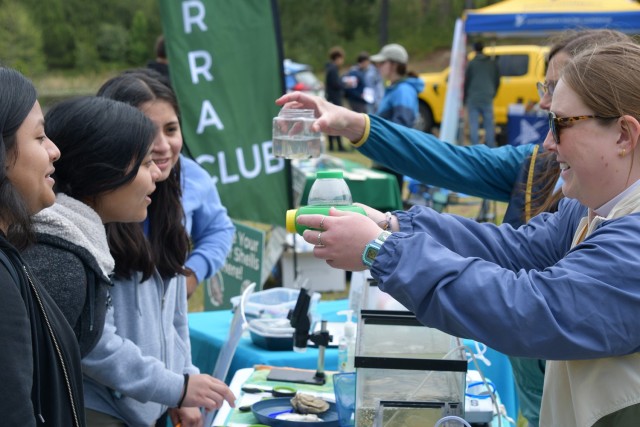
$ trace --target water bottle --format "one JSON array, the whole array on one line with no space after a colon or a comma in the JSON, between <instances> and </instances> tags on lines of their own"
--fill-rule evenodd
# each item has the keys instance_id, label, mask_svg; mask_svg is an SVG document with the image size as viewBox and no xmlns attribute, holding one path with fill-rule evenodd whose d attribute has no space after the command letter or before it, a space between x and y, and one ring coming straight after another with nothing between
<instances>
[{"instance_id":1,"label":"water bottle","mask_svg":"<svg viewBox=\"0 0 640 427\"><path fill-rule=\"evenodd\" d=\"M318 214L328 216L331 206L315 205L309 206L301 206L300 208L287 210L286 215L286 228L287 232L292 233L298 232L301 236L305 230L312 228L297 223L297 218L299 215L314 214ZM356 212L366 216L365 210L359 206L351 205L345 205L341 206L333 206L338 210Z\"/></svg>"},{"instance_id":2,"label":"water bottle","mask_svg":"<svg viewBox=\"0 0 640 427\"><path fill-rule=\"evenodd\" d=\"M321 132L315 132L311 130L311 125L315 122L314 110L308 109L291 109L287 108L281 110L279 114L273 119L272 134L272 148L274 157L281 157L289 159L302 159L319 157L322 151L322 136Z\"/></svg>"},{"instance_id":3,"label":"water bottle","mask_svg":"<svg viewBox=\"0 0 640 427\"><path fill-rule=\"evenodd\" d=\"M364 209L359 206L352 205L352 197L347 184L344 180L342 171L319 171L316 175L316 179L309 192L308 199L308 205L295 209L288 210L286 214L286 228L288 232L302 234L308 227L297 224L296 220L299 215L308 214L314 214L329 215L329 208L334 207L339 210L356 212L361 214L366 215Z\"/></svg>"},{"instance_id":4,"label":"water bottle","mask_svg":"<svg viewBox=\"0 0 640 427\"><path fill-rule=\"evenodd\" d=\"M317 206L317 205L328 206L346 206L352 204L352 197L348 186L346 182L343 178L343 171L317 171L316 178L309 192L308 199L308 205Z\"/></svg>"}]
</instances>

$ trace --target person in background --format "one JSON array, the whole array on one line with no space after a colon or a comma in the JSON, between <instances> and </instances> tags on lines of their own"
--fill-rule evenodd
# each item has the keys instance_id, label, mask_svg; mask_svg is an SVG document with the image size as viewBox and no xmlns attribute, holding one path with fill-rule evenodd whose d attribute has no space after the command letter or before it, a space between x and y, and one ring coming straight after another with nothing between
<instances>
[{"instance_id":1,"label":"person in background","mask_svg":"<svg viewBox=\"0 0 640 427\"><path fill-rule=\"evenodd\" d=\"M325 98L330 102L341 107L345 87L340 74L340 67L343 65L345 56L344 50L338 46L334 46L329 51L329 60L325 67ZM329 150L334 151L334 142L338 151L345 151L340 136L329 135L328 138Z\"/></svg>"},{"instance_id":2,"label":"person in background","mask_svg":"<svg viewBox=\"0 0 640 427\"><path fill-rule=\"evenodd\" d=\"M140 69L126 72L106 82L99 90L98 95L125 102L137 108L153 121L157 130L151 156L162 171L145 224L113 224L109 226L110 246L116 262L113 296L113 322L108 322L114 342L125 341L120 345L105 345L104 352L91 355L82 362L98 381L86 384L87 400L110 408L104 412L130 422L142 422L165 427L166 421L163 415L166 409L175 426L179 421L182 426L198 426L202 421L200 410L192 404L202 392L214 396L210 402L195 401L209 409L220 406L223 397L233 402L233 395L224 383L207 375L202 375L192 363L188 330L185 276L193 278L194 272L185 268L189 246L185 223L195 226L208 225L203 229L191 228L192 232L209 232L195 240L196 264L206 254L205 268L213 263L213 272L203 269L204 274L214 274L223 264L231 243L233 228L206 172L194 162L179 155L182 145L177 102L174 93L158 74L148 70ZM108 389L121 390L138 401L119 402L110 398ZM130 360L129 369L120 368L123 374L119 379L109 374L117 360ZM163 385L165 395L148 398L148 390L159 388L158 383ZM171 396L181 392L185 395L183 405L177 404ZM184 388L181 379L186 375L192 379L185 381ZM131 241L144 243L133 247Z\"/></svg>"},{"instance_id":3,"label":"person in background","mask_svg":"<svg viewBox=\"0 0 640 427\"><path fill-rule=\"evenodd\" d=\"M485 144L491 147L495 146L495 136L493 106L493 100L497 93L500 83L500 74L496 61L483 53L484 44L480 41L474 43L475 56L468 64L465 72L464 95L464 106L466 104L469 123L470 140L472 145L479 144L479 116L482 116L484 131L485 129Z\"/></svg>"},{"instance_id":4,"label":"person in background","mask_svg":"<svg viewBox=\"0 0 640 427\"><path fill-rule=\"evenodd\" d=\"M73 331L55 302L44 289L39 279L31 270L19 252L32 242L32 224L30 216L52 205L55 201L53 172L55 163L60 157L60 151L45 133L43 114L33 84L16 70L0 67L0 209L0 279L2 286L0 292L0 338L2 342L0 382L3 388L0 401L3 424L15 426L85 426L85 419L79 347Z\"/></svg>"},{"instance_id":5,"label":"person in background","mask_svg":"<svg viewBox=\"0 0 640 427\"><path fill-rule=\"evenodd\" d=\"M384 96L385 89L383 80L375 64L372 63L369 58L368 64L365 70L365 83L364 96L368 103L367 109L367 113L374 114L377 112L380 102ZM369 57L368 53L363 51L360 55Z\"/></svg>"},{"instance_id":6,"label":"person in background","mask_svg":"<svg viewBox=\"0 0 640 427\"><path fill-rule=\"evenodd\" d=\"M420 78L409 75L407 67L409 59L409 55L404 47L398 44L388 44L382 48L378 54L371 56L370 60L376 64L382 78L390 83L378 108L377 115L394 123L413 128L419 113L418 100L418 95L424 88L424 83ZM403 190L404 175L395 168L390 168L374 161L374 168L393 174L397 180L400 192Z\"/></svg>"},{"instance_id":7,"label":"person in background","mask_svg":"<svg viewBox=\"0 0 640 427\"><path fill-rule=\"evenodd\" d=\"M369 55L365 52L358 55L356 64L351 67L345 75L347 77L355 80L355 85L345 89L345 98L348 100L351 110L362 113L366 113L368 109L368 103L364 96L364 92L366 87L366 78L365 73L370 64Z\"/></svg>"},{"instance_id":8,"label":"person in background","mask_svg":"<svg viewBox=\"0 0 640 427\"><path fill-rule=\"evenodd\" d=\"M156 56L154 60L149 61L147 64L147 68L151 69L159 73L169 79L169 64L168 57L166 52L164 35L160 35L156 41L155 48L155 52Z\"/></svg>"},{"instance_id":9,"label":"person in background","mask_svg":"<svg viewBox=\"0 0 640 427\"><path fill-rule=\"evenodd\" d=\"M162 173L161 182L175 175L180 177L178 182L182 193L182 207L184 211L184 226L190 238L189 252L185 265L187 273L187 295L191 296L201 282L214 276L222 267L231 248L235 228L221 201L215 185L206 171L195 161L180 153L184 145L180 125L178 100L167 79L151 70L141 68L128 71L119 76L108 81L100 89L97 95L113 98L130 104L141 110L153 121L160 131L154 143L153 158ZM158 260L162 257L160 253L175 250L171 246L167 247L163 244L165 237L162 233L153 233L149 236L157 252ZM150 208L148 221L156 222L153 217L162 218L165 214L152 205ZM136 74L132 78L127 74Z\"/></svg>"},{"instance_id":10,"label":"person in background","mask_svg":"<svg viewBox=\"0 0 640 427\"><path fill-rule=\"evenodd\" d=\"M459 146L447 143L422 132L397 126L371 116L371 127L377 131L371 133L368 139L355 147L363 154L374 160L388 164L408 176L414 176L423 182L478 197L509 202L503 221L517 228L539 213L546 212L555 212L563 196L559 184L559 170L554 153L544 151L536 145L518 146L507 145L492 149L483 144L472 146ZM567 31L552 39L548 57L545 83L539 83L538 87L541 92L540 107L546 110L550 108L553 91L565 64L573 56L597 44L605 44L632 40L629 36L614 30L595 30ZM546 361L540 359L509 356L518 393L519 406L530 427L538 427Z\"/></svg>"},{"instance_id":11,"label":"person in background","mask_svg":"<svg viewBox=\"0 0 640 427\"><path fill-rule=\"evenodd\" d=\"M629 41L591 47L568 61L554 90L549 117L550 130L544 142L545 149L556 154L563 181L562 190L565 196L555 214L541 214L517 230L506 224L501 226L443 214L418 206L407 212L397 211L387 220L385 214L366 207L368 216L346 213L332 209L329 216L298 216L298 223L316 229L304 231L304 240L317 245L318 230L322 229L322 244L313 253L333 266L354 271L368 267L381 288L416 314L422 323L457 336L473 338L509 355L548 359L539 425L571 427L635 426L640 412L640 340L635 317L640 301L634 267L640 262L640 163L640 96L630 89L640 84L640 46ZM313 127L339 133L356 142L377 130L368 125L368 117L331 106L316 113L319 117ZM277 102L306 107L317 105L319 101L298 93L282 97ZM497 334L496 330L507 328L515 333Z\"/></svg>"}]
</instances>

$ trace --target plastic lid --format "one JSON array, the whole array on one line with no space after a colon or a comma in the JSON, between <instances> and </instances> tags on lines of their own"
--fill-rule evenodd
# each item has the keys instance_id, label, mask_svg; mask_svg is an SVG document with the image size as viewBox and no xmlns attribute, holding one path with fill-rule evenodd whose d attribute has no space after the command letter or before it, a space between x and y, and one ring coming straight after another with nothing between
<instances>
[{"instance_id":1,"label":"plastic lid","mask_svg":"<svg viewBox=\"0 0 640 427\"><path fill-rule=\"evenodd\" d=\"M295 223L297 209L289 209L288 211L287 209L285 221L286 231L290 233L295 233L296 231L296 221Z\"/></svg>"},{"instance_id":2,"label":"plastic lid","mask_svg":"<svg viewBox=\"0 0 640 427\"><path fill-rule=\"evenodd\" d=\"M343 172L339 170L331 170L327 171L319 171L315 174L317 179L328 178L334 178L343 179Z\"/></svg>"}]
</instances>

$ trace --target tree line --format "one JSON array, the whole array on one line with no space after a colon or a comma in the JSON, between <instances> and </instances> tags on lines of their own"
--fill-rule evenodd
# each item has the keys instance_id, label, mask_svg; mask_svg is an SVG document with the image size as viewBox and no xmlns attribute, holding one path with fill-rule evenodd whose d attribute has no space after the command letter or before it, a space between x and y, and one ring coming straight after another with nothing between
<instances>
[{"instance_id":1,"label":"tree line","mask_svg":"<svg viewBox=\"0 0 640 427\"><path fill-rule=\"evenodd\" d=\"M17 68L30 75L56 70L67 70L77 73L143 65L153 57L153 48L157 37L162 31L158 0L45 0L0 0L0 63ZM327 51L331 46L341 45L347 52L351 61L360 50L377 51L384 42L402 43L412 55L426 55L435 49L450 45L455 20L467 6L480 7L493 3L498 0L277 0L284 51L287 57L319 67L326 63Z\"/></svg>"}]
</instances>

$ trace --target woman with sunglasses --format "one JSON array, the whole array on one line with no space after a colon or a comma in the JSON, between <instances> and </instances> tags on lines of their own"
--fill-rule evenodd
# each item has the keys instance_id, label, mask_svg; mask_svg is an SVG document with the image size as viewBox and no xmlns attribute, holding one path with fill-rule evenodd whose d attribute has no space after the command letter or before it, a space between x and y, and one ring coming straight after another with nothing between
<instances>
[{"instance_id":1,"label":"woman with sunglasses","mask_svg":"<svg viewBox=\"0 0 640 427\"><path fill-rule=\"evenodd\" d=\"M540 214L518 229L437 213L423 206L393 213L388 231L382 231L378 223L385 223L385 214L367 207L368 216L332 210L330 216L311 215L299 216L298 223L314 229L304 231L304 240L316 245L322 232L322 244L314 248L314 255L334 267L354 271L369 268L382 289L415 313L422 323L457 336L473 338L509 355L548 359L540 421L544 426L635 426L640 415L640 334L636 319L640 303L636 272L640 257L640 93L628 89L640 86L640 46L629 41L591 48L568 62L556 87L551 104L553 126L546 138L543 146L556 157L563 181L562 190L566 197L555 214ZM359 141L375 130L363 115L360 125L345 128L344 111L323 107L314 126L321 130L338 129L352 141ZM315 99L296 93L283 96L278 103L291 102L290 106L318 107Z\"/></svg>"},{"instance_id":2,"label":"woman with sunglasses","mask_svg":"<svg viewBox=\"0 0 640 427\"><path fill-rule=\"evenodd\" d=\"M368 138L355 146L363 154L421 182L482 198L509 202L503 221L517 228L539 213L556 211L559 200L563 197L559 184L559 170L553 154L536 145L504 146L492 149L485 145L459 146L447 143L423 132L395 125L374 116L370 116L371 132ZM539 84L541 109L549 110L553 92L565 63L575 54L596 44L631 40L627 35L613 30L566 31L551 44L545 82ZM544 380L545 362L539 359L510 357L521 413L528 421L530 427L537 427ZM359 119L355 114L344 120Z\"/></svg>"}]
</instances>

